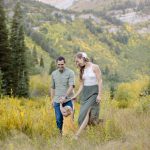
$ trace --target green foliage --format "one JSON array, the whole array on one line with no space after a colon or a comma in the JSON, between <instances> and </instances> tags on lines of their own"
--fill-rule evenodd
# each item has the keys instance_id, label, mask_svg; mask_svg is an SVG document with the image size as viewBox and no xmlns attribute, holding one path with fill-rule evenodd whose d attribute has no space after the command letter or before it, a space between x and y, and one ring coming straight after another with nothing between
<instances>
[{"instance_id":1,"label":"green foliage","mask_svg":"<svg viewBox=\"0 0 150 150\"><path fill-rule=\"evenodd\" d=\"M74 46L73 49L73 53L75 53L75 54L79 52L80 51L81 51L80 47L78 46Z\"/></svg>"},{"instance_id":2,"label":"green foliage","mask_svg":"<svg viewBox=\"0 0 150 150\"><path fill-rule=\"evenodd\" d=\"M67 40L70 41L72 40L72 38L70 34L67 36Z\"/></svg>"},{"instance_id":3,"label":"green foliage","mask_svg":"<svg viewBox=\"0 0 150 150\"><path fill-rule=\"evenodd\" d=\"M115 36L114 34L114 39L119 42L124 44L128 44L128 39L129 41L130 36L127 32L123 32L119 31L121 32L117 32Z\"/></svg>"},{"instance_id":4,"label":"green foliage","mask_svg":"<svg viewBox=\"0 0 150 150\"><path fill-rule=\"evenodd\" d=\"M149 78L147 86L143 88L140 94L141 97L145 96L150 95L150 80Z\"/></svg>"},{"instance_id":5,"label":"green foliage","mask_svg":"<svg viewBox=\"0 0 150 150\"><path fill-rule=\"evenodd\" d=\"M28 59L29 57L28 61L29 71L30 75L34 75L39 74L43 72L45 72L49 73L49 67L52 59L49 55L49 53L45 51L36 43L29 37L26 36L25 39L25 43L28 49L27 52L28 57L27 55ZM33 56L33 51L36 46L37 59L38 63L39 64L35 64L35 58ZM44 63L44 68L41 68L40 65L40 59L42 55Z\"/></svg>"},{"instance_id":6,"label":"green foliage","mask_svg":"<svg viewBox=\"0 0 150 150\"><path fill-rule=\"evenodd\" d=\"M24 33L22 21L22 15L21 8L19 3L17 3L15 8L15 12L13 18L11 30L11 36L10 40L12 53L12 69L13 67L12 74L12 91L14 96L24 97L28 97L28 87L29 81L27 64L26 60L27 61L26 49L24 41Z\"/></svg>"},{"instance_id":7,"label":"green foliage","mask_svg":"<svg viewBox=\"0 0 150 150\"><path fill-rule=\"evenodd\" d=\"M30 97L37 97L35 98L45 96L49 94L50 82L50 76L49 76L46 74L41 74L39 75L34 75L30 77Z\"/></svg>"},{"instance_id":8,"label":"green foliage","mask_svg":"<svg viewBox=\"0 0 150 150\"><path fill-rule=\"evenodd\" d=\"M140 97L139 104L136 108L136 112L140 114L145 113L146 113L150 112L150 100L149 102L150 96L146 96L141 98Z\"/></svg>"},{"instance_id":9,"label":"green foliage","mask_svg":"<svg viewBox=\"0 0 150 150\"><path fill-rule=\"evenodd\" d=\"M1 96L3 92L2 91L2 73L0 69L0 94Z\"/></svg>"},{"instance_id":10,"label":"green foliage","mask_svg":"<svg viewBox=\"0 0 150 150\"><path fill-rule=\"evenodd\" d=\"M129 93L130 93L130 91L126 89L122 89L121 91L117 93L116 99L118 100L129 101L127 100L131 99L131 97Z\"/></svg>"},{"instance_id":11,"label":"green foliage","mask_svg":"<svg viewBox=\"0 0 150 150\"><path fill-rule=\"evenodd\" d=\"M41 55L40 62L40 67L44 68L44 64L43 57Z\"/></svg>"},{"instance_id":12,"label":"green foliage","mask_svg":"<svg viewBox=\"0 0 150 150\"><path fill-rule=\"evenodd\" d=\"M55 10L55 8L49 7L38 2L32 2L22 1L22 7L24 12L25 20L25 31L29 40L30 38L30 43L26 42L26 45L30 51L36 45L37 50L37 56L39 61L41 56L43 56L44 68L41 68L38 64L33 67L31 65L30 73L35 74L40 73L44 71L49 72L50 65L51 61L46 58L52 59L56 59L60 54L66 57L68 67L70 67L76 71L73 59L75 54L80 51L85 51L90 57L94 58L95 63L97 63L102 71L104 80L106 84L112 83L127 82L137 78L139 74L149 74L149 61L150 51L148 51L150 47L149 44L150 40L149 35L143 36L137 33L133 26L126 24L124 24L115 18L114 18L105 10L113 10L113 7L118 10L121 8L125 13L124 9L129 7L130 2L123 2L119 1L116 3L105 2L102 6L108 3L108 7L104 10L98 12L94 10L84 11L83 13L76 15L75 20L70 19L72 14L75 15L75 12ZM98 24L92 16L90 19L78 19L78 15L83 15L89 14L93 15L97 18ZM39 48L42 52L44 49L46 57L39 51ZM111 33L110 29L114 30L115 34ZM109 69L109 73L106 67L107 65ZM140 54L142 49L142 55ZM40 10L40 12L36 10Z\"/></svg>"},{"instance_id":13,"label":"green foliage","mask_svg":"<svg viewBox=\"0 0 150 150\"><path fill-rule=\"evenodd\" d=\"M27 29L26 30L27 35L31 37L34 42L35 42L43 48L41 49L43 49L50 54L52 58L56 58L58 55L56 50L52 47L50 42L47 40L46 39L44 35L42 33L36 32L33 30L29 28Z\"/></svg>"},{"instance_id":14,"label":"green foliage","mask_svg":"<svg viewBox=\"0 0 150 150\"><path fill-rule=\"evenodd\" d=\"M11 68L12 70L11 65L11 49L10 51L8 36L8 32L6 24L6 19L5 12L3 6L4 1L2 0L0 0L0 21L1 19L0 24L0 68L2 75L1 73L2 77L1 75L2 81L1 79L0 89L2 89L4 95L10 95L11 93Z\"/></svg>"},{"instance_id":15,"label":"green foliage","mask_svg":"<svg viewBox=\"0 0 150 150\"><path fill-rule=\"evenodd\" d=\"M114 0L114 3L112 5L111 9L118 10L123 10L129 8L133 8L137 6L136 2L135 2L131 0L126 0L128 1L125 1L121 3L122 2L118 3L116 1L116 4Z\"/></svg>"},{"instance_id":16,"label":"green foliage","mask_svg":"<svg viewBox=\"0 0 150 150\"><path fill-rule=\"evenodd\" d=\"M90 19L86 20L84 22L87 29L89 29L90 32L94 34L96 34L96 29L92 23Z\"/></svg>"},{"instance_id":17,"label":"green foliage","mask_svg":"<svg viewBox=\"0 0 150 150\"><path fill-rule=\"evenodd\" d=\"M129 106L129 101L125 100L121 100L123 101L119 101L117 107L120 108L128 108Z\"/></svg>"},{"instance_id":18,"label":"green foliage","mask_svg":"<svg viewBox=\"0 0 150 150\"><path fill-rule=\"evenodd\" d=\"M114 84L111 84L110 87L110 98L113 99L114 99L115 95L115 93L116 89Z\"/></svg>"},{"instance_id":19,"label":"green foliage","mask_svg":"<svg viewBox=\"0 0 150 150\"><path fill-rule=\"evenodd\" d=\"M118 107L121 108L127 108L130 104L130 106L135 104L133 103L137 103L135 102L141 98L139 97L144 97L147 95L143 95L143 90L146 91L144 90L148 87L148 83L149 79L146 77L142 77L144 78L134 81L133 81L129 83L123 83L119 84L115 93L115 99L118 103Z\"/></svg>"},{"instance_id":20,"label":"green foliage","mask_svg":"<svg viewBox=\"0 0 150 150\"><path fill-rule=\"evenodd\" d=\"M115 17L114 17L107 15L105 15L101 16L109 22L115 25L123 25L123 22Z\"/></svg>"},{"instance_id":21,"label":"green foliage","mask_svg":"<svg viewBox=\"0 0 150 150\"><path fill-rule=\"evenodd\" d=\"M56 62L53 60L51 63L49 71L49 75L50 74L56 69Z\"/></svg>"},{"instance_id":22,"label":"green foliage","mask_svg":"<svg viewBox=\"0 0 150 150\"><path fill-rule=\"evenodd\" d=\"M33 58L33 61L34 65L38 64L38 60L37 53L36 46L34 46L32 54Z\"/></svg>"}]
</instances>

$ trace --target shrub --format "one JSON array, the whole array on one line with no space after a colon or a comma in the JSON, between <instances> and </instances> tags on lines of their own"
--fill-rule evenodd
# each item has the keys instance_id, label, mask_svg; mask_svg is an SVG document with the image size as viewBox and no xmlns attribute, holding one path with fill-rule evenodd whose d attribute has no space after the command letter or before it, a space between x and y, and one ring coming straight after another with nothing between
<instances>
[{"instance_id":1,"label":"shrub","mask_svg":"<svg viewBox=\"0 0 150 150\"><path fill-rule=\"evenodd\" d=\"M46 74L40 74L42 75L37 75L31 76L30 81L30 96L33 97L45 96L49 94L50 82L50 76Z\"/></svg>"},{"instance_id":2,"label":"shrub","mask_svg":"<svg viewBox=\"0 0 150 150\"><path fill-rule=\"evenodd\" d=\"M121 83L118 87L116 91L115 98L118 102L118 107L121 108L125 108L132 105L138 100L139 100L140 94L143 90L146 86L147 88L148 81L147 83L148 79L149 78L145 77L144 78L130 82L131 83Z\"/></svg>"},{"instance_id":3,"label":"shrub","mask_svg":"<svg viewBox=\"0 0 150 150\"><path fill-rule=\"evenodd\" d=\"M53 109L49 109L49 98L39 99L41 100L37 101L23 99L9 98L5 97L4 99L0 99L0 118L1 116L0 123L0 138L2 139L11 134L11 131L16 130L22 132L31 138L38 136L41 136L45 138L50 138L50 136L54 136L55 135L57 131L55 123L54 114L52 110Z\"/></svg>"}]
</instances>

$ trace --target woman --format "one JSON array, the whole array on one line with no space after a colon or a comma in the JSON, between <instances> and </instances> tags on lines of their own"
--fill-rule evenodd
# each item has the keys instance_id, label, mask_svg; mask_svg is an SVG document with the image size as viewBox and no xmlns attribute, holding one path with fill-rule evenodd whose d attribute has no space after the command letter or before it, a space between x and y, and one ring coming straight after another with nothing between
<instances>
[{"instance_id":1,"label":"woman","mask_svg":"<svg viewBox=\"0 0 150 150\"><path fill-rule=\"evenodd\" d=\"M102 84L101 72L98 65L94 64L91 62L89 60L86 53L82 52L78 52L75 58L75 60L77 65L80 69L80 85L79 89L72 99L75 100L76 98L81 92L82 91L80 103L81 104L79 116L78 120L79 128L79 129L76 134L76 139L80 135L81 131L85 128L88 123L94 121L98 120L99 116L99 104L101 100Z\"/></svg>"}]
</instances>

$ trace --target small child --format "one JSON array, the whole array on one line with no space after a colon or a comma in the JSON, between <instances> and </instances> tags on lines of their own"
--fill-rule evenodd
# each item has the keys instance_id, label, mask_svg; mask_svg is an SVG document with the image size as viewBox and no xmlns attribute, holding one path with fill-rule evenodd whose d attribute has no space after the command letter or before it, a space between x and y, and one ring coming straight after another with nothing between
<instances>
[{"instance_id":1,"label":"small child","mask_svg":"<svg viewBox=\"0 0 150 150\"><path fill-rule=\"evenodd\" d=\"M60 103L60 108L61 112L64 117L62 118L64 118L63 123L63 127L62 132L63 130L63 135L73 135L75 132L74 117L74 112L72 107L68 106L67 105L63 107L63 105L64 104Z\"/></svg>"}]
</instances>

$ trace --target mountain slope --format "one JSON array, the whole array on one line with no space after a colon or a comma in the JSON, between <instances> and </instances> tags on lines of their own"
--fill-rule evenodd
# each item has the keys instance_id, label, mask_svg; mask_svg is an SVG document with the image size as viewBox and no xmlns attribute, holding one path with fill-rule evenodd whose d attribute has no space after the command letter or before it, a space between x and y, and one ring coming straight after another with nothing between
<instances>
[{"instance_id":1,"label":"mountain slope","mask_svg":"<svg viewBox=\"0 0 150 150\"><path fill-rule=\"evenodd\" d=\"M132 7L136 5L147 3L149 3L148 0L142 0L144 1L138 0L106 0L108 1L100 0L79 0L75 1L73 5L69 8L75 11L91 10L100 11L98 10L109 9L114 7L118 8L116 7Z\"/></svg>"},{"instance_id":2,"label":"mountain slope","mask_svg":"<svg viewBox=\"0 0 150 150\"><path fill-rule=\"evenodd\" d=\"M92 12L91 14L85 13L76 13L69 11L62 11L48 5L39 2L31 1L22 1L22 7L24 14L25 26L25 30L27 38L26 44L29 49L33 49L33 45L34 45L41 50L37 50L39 59L43 50L44 52L43 56L45 61L47 72L48 68L51 59L56 59L60 55L65 56L67 61L67 65L76 71L75 67L74 58L75 54L79 51L85 51L100 67L102 71L105 82L115 83L124 81L128 81L134 79L138 77L142 74L149 74L150 58L150 35L147 33L141 35L137 31L137 27L141 28L145 24L141 24L136 27L135 25L125 24L105 15L100 12ZM11 16L12 7L13 7L12 3L9 3L8 16ZM110 10L108 13L112 13Z\"/></svg>"}]
</instances>

